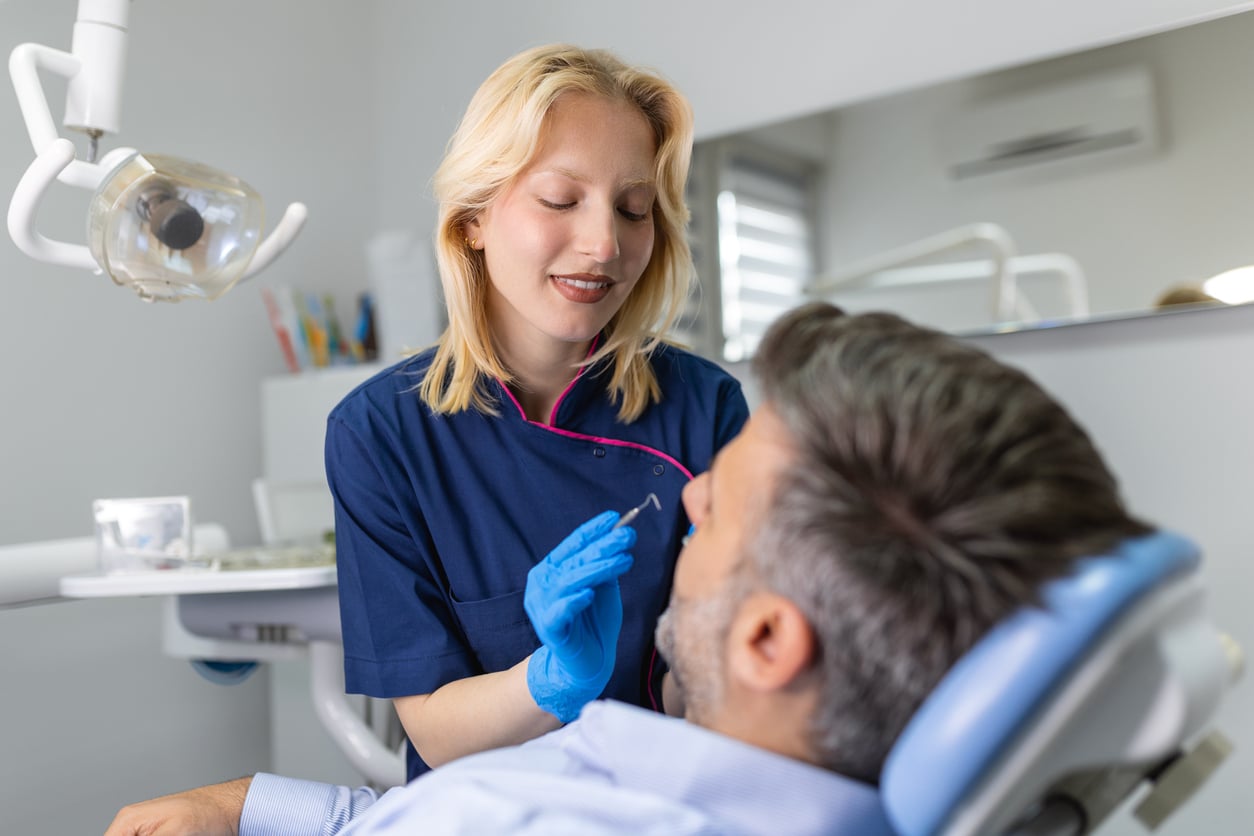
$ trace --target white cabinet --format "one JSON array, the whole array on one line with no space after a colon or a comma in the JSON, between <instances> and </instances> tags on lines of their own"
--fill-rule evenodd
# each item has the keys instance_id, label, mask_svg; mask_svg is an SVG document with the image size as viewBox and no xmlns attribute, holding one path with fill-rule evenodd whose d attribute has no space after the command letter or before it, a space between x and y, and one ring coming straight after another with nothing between
<instances>
[{"instance_id":1,"label":"white cabinet","mask_svg":"<svg viewBox=\"0 0 1254 836\"><path fill-rule=\"evenodd\" d=\"M323 448L326 417L333 407L358 384L384 368L383 364L365 364L313 370L304 373L268 378L262 382L261 401L263 477L275 481L324 481Z\"/></svg>"},{"instance_id":2,"label":"white cabinet","mask_svg":"<svg viewBox=\"0 0 1254 836\"><path fill-rule=\"evenodd\" d=\"M378 363L313 370L299 374L268 378L262 382L261 401L263 478L273 486L319 482L325 486L323 455L326 418L331 409L356 385L385 367ZM271 770L279 774L357 786L365 781L334 743L315 713L310 691L311 671L307 659L272 665L271 678ZM350 698L352 706L364 706L364 698ZM329 528L333 520L327 519L324 525Z\"/></svg>"}]
</instances>

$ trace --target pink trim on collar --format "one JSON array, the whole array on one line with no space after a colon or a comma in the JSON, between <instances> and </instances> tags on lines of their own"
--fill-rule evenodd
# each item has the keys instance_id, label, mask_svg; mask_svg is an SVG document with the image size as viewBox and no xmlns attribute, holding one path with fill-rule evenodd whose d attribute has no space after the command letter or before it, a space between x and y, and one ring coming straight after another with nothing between
<instances>
[{"instance_id":1,"label":"pink trim on collar","mask_svg":"<svg viewBox=\"0 0 1254 836\"><path fill-rule=\"evenodd\" d=\"M658 700L654 693L652 683L657 660L659 655L655 644L651 653L648 669L646 676L645 689L649 697L653 710L660 713L664 711L664 707L660 705Z\"/></svg>"},{"instance_id":2,"label":"pink trim on collar","mask_svg":"<svg viewBox=\"0 0 1254 836\"><path fill-rule=\"evenodd\" d=\"M557 413L563 400L589 367L585 365L581 367L576 375L569 384L556 401L550 415L549 421L549 425L554 425L556 420ZM598 333L591 342L590 347L585 357L585 362L595 351L599 340L600 334Z\"/></svg>"},{"instance_id":3,"label":"pink trim on collar","mask_svg":"<svg viewBox=\"0 0 1254 836\"><path fill-rule=\"evenodd\" d=\"M677 460L671 456L657 449L642 444L603 437L583 434L529 421L530 423L561 435L573 438L593 441L609 445L640 450L663 459L676 467L690 479L694 478L692 473Z\"/></svg>"},{"instance_id":4,"label":"pink trim on collar","mask_svg":"<svg viewBox=\"0 0 1254 836\"><path fill-rule=\"evenodd\" d=\"M690 470L673 457L661 451L643 444L578 433L553 426L559 408L563 400L589 367L583 366L557 400L552 411L549 424L544 424L528 419L520 403L509 388L498 379L498 383L509 399L515 406L521 418L527 423L567 437L592 441L609 445L640 450L663 459L679 469L690 480L694 477ZM600 335L592 341L587 357L594 352Z\"/></svg>"},{"instance_id":5,"label":"pink trim on collar","mask_svg":"<svg viewBox=\"0 0 1254 836\"><path fill-rule=\"evenodd\" d=\"M588 366L581 367L568 385L559 396L555 403L550 415L549 424L552 425L555 421L558 410L563 400L586 371ZM509 388L498 378L497 383L517 408L520 416L529 423L538 423L528 419L520 403ZM585 356L585 361L594 353L600 337L599 332L593 339Z\"/></svg>"}]
</instances>

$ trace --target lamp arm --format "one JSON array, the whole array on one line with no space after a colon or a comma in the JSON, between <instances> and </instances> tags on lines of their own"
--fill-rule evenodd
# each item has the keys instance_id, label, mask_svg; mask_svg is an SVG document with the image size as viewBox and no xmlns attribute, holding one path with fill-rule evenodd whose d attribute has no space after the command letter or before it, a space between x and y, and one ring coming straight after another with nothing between
<instances>
[{"instance_id":1,"label":"lamp arm","mask_svg":"<svg viewBox=\"0 0 1254 836\"><path fill-rule=\"evenodd\" d=\"M69 79L78 73L82 66L81 60L70 53L33 43L23 43L14 48L10 55L9 70L21 112L36 155L42 153L59 135L38 76L38 69Z\"/></svg>"},{"instance_id":2,"label":"lamp arm","mask_svg":"<svg viewBox=\"0 0 1254 836\"><path fill-rule=\"evenodd\" d=\"M308 214L307 208L303 203L295 202L288 206L279 222L271 232L258 246L241 281L249 279L255 274L266 267L291 244L303 226Z\"/></svg>"},{"instance_id":3,"label":"lamp arm","mask_svg":"<svg viewBox=\"0 0 1254 836\"><path fill-rule=\"evenodd\" d=\"M86 246L52 240L39 233L35 227L37 209L47 189L58 179L67 180L63 175L69 166L80 165L80 175L73 184L94 189L104 175L123 159L134 153L134 149L125 147L114 149L98 163L90 164L75 160L76 148L70 140L56 137L34 160L23 175L13 193L7 216L7 225L10 236L19 249L31 258L55 264L92 270L97 272L101 269Z\"/></svg>"},{"instance_id":4,"label":"lamp arm","mask_svg":"<svg viewBox=\"0 0 1254 836\"><path fill-rule=\"evenodd\" d=\"M38 154L18 183L9 206L7 221L9 234L19 249L31 258L55 264L94 270L100 269L86 246L51 240L35 230L36 210L46 190L74 160L75 146L69 139L56 138Z\"/></svg>"},{"instance_id":5,"label":"lamp arm","mask_svg":"<svg viewBox=\"0 0 1254 836\"><path fill-rule=\"evenodd\" d=\"M38 75L39 68L71 80L84 66L77 56L39 44L25 43L16 46L10 55L9 69L18 103L36 156L43 153L60 138ZM73 158L55 174L57 180L68 185L94 189L111 168L107 159L121 160L115 152L95 164ZM127 149L127 153L133 153L133 149Z\"/></svg>"}]
</instances>

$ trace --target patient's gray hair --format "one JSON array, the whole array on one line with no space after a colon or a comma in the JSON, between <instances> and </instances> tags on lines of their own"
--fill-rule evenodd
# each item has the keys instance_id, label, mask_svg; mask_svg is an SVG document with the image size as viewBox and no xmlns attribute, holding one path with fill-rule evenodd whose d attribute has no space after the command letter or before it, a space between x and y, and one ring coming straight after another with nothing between
<instances>
[{"instance_id":1,"label":"patient's gray hair","mask_svg":"<svg viewBox=\"0 0 1254 836\"><path fill-rule=\"evenodd\" d=\"M831 305L815 303L788 313L767 332L753 363L765 401L786 424L800 453L780 479L766 522L749 547L748 566L769 587L798 603L816 630L823 700L814 724L816 753L828 768L875 783L885 756L909 719L950 666L992 625L1034 597L1042 582L1066 572L1076 559L1104 551L1122 539L1149 530L1125 511L1115 480L1087 435L1056 402L1024 374L959 341L888 314L846 315Z\"/></svg>"}]
</instances>

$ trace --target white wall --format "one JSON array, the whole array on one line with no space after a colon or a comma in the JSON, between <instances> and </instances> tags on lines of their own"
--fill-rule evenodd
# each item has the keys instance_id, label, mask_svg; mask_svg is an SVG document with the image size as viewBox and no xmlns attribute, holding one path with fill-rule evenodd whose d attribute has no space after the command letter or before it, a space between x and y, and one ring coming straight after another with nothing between
<instances>
[{"instance_id":1,"label":"white wall","mask_svg":"<svg viewBox=\"0 0 1254 836\"><path fill-rule=\"evenodd\" d=\"M1249 605L1254 583L1254 519L1248 506L1254 494L1254 447L1249 434L1254 422L1254 389L1247 385L1249 358L1254 357L1254 306L1174 311L1121 320L975 338L970 341L1008 363L1024 369L1057 397L1090 433L1120 481L1121 490L1133 511L1146 519L1194 538L1202 548L1204 572L1216 623L1242 645L1248 661L1254 653L1254 612ZM1156 832L1167 836L1247 833L1254 811L1249 779L1254 772L1254 715L1251 711L1251 677L1248 668L1243 681L1229 694L1215 725L1235 743L1235 752L1197 796ZM1143 834L1145 830L1126 816L1102 833L1120 836Z\"/></svg>"},{"instance_id":2,"label":"white wall","mask_svg":"<svg viewBox=\"0 0 1254 836\"><path fill-rule=\"evenodd\" d=\"M678 84L693 102L699 139L711 137L807 113L1112 42L1248 7L1252 3L1209 0L1160 0L1132 3L1111 0L1041 3L1034 0L900 0L828 3L799 0L752 2L640 0L628 6L572 0L530 4L485 0L469 11L463 4L380 0L375 38L381 53L378 177L384 218L410 218L423 229L435 223L428 182L450 133L477 84L503 59L526 47L559 40L614 49L629 61L653 66Z\"/></svg>"},{"instance_id":3,"label":"white wall","mask_svg":"<svg viewBox=\"0 0 1254 836\"><path fill-rule=\"evenodd\" d=\"M0 374L4 382L0 430L0 544L90 535L92 498L188 493L197 519L224 523L237 544L258 542L248 482L260 473L259 381L282 368L257 289L282 284L325 291L363 288L363 242L373 222L369 20L355 3L327 3L311 14L303 1L172 3L140 0L131 4L131 32L120 136L108 143L185 156L236 174L255 186L266 200L270 225L289 200L307 201L311 219L293 248L257 279L210 304L147 305L102 277L30 261L0 234ZM268 767L268 675L229 690L202 680L185 663L160 654L156 601L70 603L0 613L0 800L7 833L99 833L121 803ZM74 0L3 0L0 4L0 55L24 40L69 49ZM7 79L0 88L0 189L4 203L33 154ZM82 241L87 191L59 187L40 217L40 228L50 235ZM64 86L52 79L48 85L58 120Z\"/></svg>"},{"instance_id":4,"label":"white wall","mask_svg":"<svg viewBox=\"0 0 1254 836\"><path fill-rule=\"evenodd\" d=\"M1254 260L1254 212L1248 197L1254 189L1254 165L1248 165L1254 141L1254 107L1249 107L1249 79L1254 76L1254 13L1247 13L971 81L955 82L841 109L834 115L822 240L824 265L829 271L878 252L967 223L991 221L1004 225L1022 253L1063 252L1075 257L1086 273L1094 313L1148 308L1168 286L1199 280ZM978 91L1004 93L1132 65L1146 66L1155 80L1163 138L1158 151L1105 159L1080 159L958 181L951 179L937 150L938 125Z\"/></svg>"}]
</instances>

